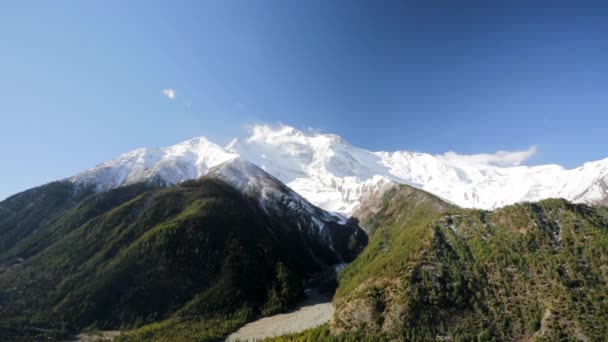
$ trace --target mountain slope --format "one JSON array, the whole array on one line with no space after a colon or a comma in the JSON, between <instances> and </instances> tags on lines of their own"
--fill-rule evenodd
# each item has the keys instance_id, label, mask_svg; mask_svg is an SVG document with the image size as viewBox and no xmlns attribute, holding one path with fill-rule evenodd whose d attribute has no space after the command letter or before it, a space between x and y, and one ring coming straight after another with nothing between
<instances>
[{"instance_id":1,"label":"mountain slope","mask_svg":"<svg viewBox=\"0 0 608 342\"><path fill-rule=\"evenodd\" d=\"M359 219L360 224L371 236L369 244L361 255L341 272L339 281L340 285L336 294L338 298L353 291L359 285L377 277L387 277L402 273L407 269L413 252L418 250L424 245L428 226L444 213L460 209L427 192L405 185L395 185L369 198L354 215Z\"/></svg>"},{"instance_id":2,"label":"mountain slope","mask_svg":"<svg viewBox=\"0 0 608 342\"><path fill-rule=\"evenodd\" d=\"M339 286L334 301L336 312L331 327L333 333L364 332L371 336L412 341L440 340L600 340L608 334L608 301L605 294L608 284L608 216L605 208L596 208L553 199L504 207L493 212L460 209L412 189L397 188L387 192L374 203L365 206L377 208L362 220L362 226L375 227L368 249L341 273Z\"/></svg>"},{"instance_id":3,"label":"mountain slope","mask_svg":"<svg viewBox=\"0 0 608 342\"><path fill-rule=\"evenodd\" d=\"M9 250L13 248L23 240L33 234L39 233L55 223L66 212L72 208L80 201L93 193L92 189L82 188L79 192L72 183L64 181L51 183L25 191L10 197L0 203L0 263L8 261L6 255L10 254Z\"/></svg>"},{"instance_id":4,"label":"mountain slope","mask_svg":"<svg viewBox=\"0 0 608 342\"><path fill-rule=\"evenodd\" d=\"M451 154L435 155L403 151L389 152L371 152L351 145L336 135L305 132L286 126L273 127L265 126L254 126L251 131L251 136L243 140L235 139L225 149L202 138L197 138L169 147L157 149L139 149L128 153L68 179L78 186L93 185L98 192L120 186L144 181L162 185L172 185L188 179L194 179L207 173L213 167L238 156L257 165L286 184L314 204L326 210L349 215L357 209L366 193L373 192L384 184L392 182L410 185L430 192L462 207L491 209L523 201L535 201L547 198L564 198L577 203L600 204L608 203L608 159L587 163L577 168L568 170L556 165L503 167L481 163L474 158L454 158Z\"/></svg>"},{"instance_id":5,"label":"mountain slope","mask_svg":"<svg viewBox=\"0 0 608 342\"><path fill-rule=\"evenodd\" d=\"M354 259L361 251L363 246L367 243L367 235L359 229L354 221L345 219L341 216L329 213L315 206L274 177L270 175L255 165L240 158L223 164L211 170L209 176L221 179L232 185L258 202L268 216L278 219L276 225L286 225L297 226L300 230L306 226L316 228L317 238L324 241L338 258L334 263L340 263Z\"/></svg>"},{"instance_id":6,"label":"mountain slope","mask_svg":"<svg viewBox=\"0 0 608 342\"><path fill-rule=\"evenodd\" d=\"M301 280L334 264L349 261L360 251L367 241L366 235L352 222L345 222L311 205L276 180L251 164L241 161L232 161L214 169L203 179L187 181L173 187L157 189L135 184L94 195L75 207L67 216L82 219L70 221L75 223L45 245L33 243L26 260L5 270L0 276L0 332L2 339L28 339L43 335L59 336L66 331L76 331L87 326L102 328L134 327L161 320L173 322L201 322L195 335L204 339L217 338L260 314L272 314L294 304L302 295ZM236 180L235 175L246 175L248 184L245 188ZM111 205L102 198L116 198ZM59 226L47 231L52 238L54 230ZM85 205L91 201L98 203L93 206ZM95 207L97 212L88 212Z\"/></svg>"}]
</instances>

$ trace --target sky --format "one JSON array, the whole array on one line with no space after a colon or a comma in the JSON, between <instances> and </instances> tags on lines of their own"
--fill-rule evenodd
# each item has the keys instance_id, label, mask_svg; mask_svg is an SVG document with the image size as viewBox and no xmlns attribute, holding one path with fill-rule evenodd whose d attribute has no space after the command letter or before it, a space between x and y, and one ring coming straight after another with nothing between
<instances>
[{"instance_id":1,"label":"sky","mask_svg":"<svg viewBox=\"0 0 608 342\"><path fill-rule=\"evenodd\" d=\"M65 178L134 148L167 146L200 135L220 144L245 135L252 124L285 124L339 135L354 145L370 150L403 150L494 158L496 151L521 151L524 165L555 163L569 168L590 161L608 157L607 129L608 121L608 7L600 1L422 1L296 0L94 1L0 1L0 198L53 180Z\"/></svg>"}]
</instances>

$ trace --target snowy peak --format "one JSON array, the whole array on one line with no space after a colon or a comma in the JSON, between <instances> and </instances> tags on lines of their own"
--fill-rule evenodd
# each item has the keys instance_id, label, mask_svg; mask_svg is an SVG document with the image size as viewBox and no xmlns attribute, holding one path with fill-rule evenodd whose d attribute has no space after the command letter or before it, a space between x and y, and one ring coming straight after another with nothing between
<instances>
[{"instance_id":1,"label":"snowy peak","mask_svg":"<svg viewBox=\"0 0 608 342\"><path fill-rule=\"evenodd\" d=\"M336 135L303 132L287 126L281 126L275 129L269 126L257 126L252 129L252 135L243 141L235 140L226 148L229 152L237 154L259 166L266 171L280 179L293 189L314 203L328 210L345 213L350 213L357 205L364 188L372 186L378 182L386 182L390 180L390 175L381 163L381 158L374 153L354 147Z\"/></svg>"},{"instance_id":2,"label":"snowy peak","mask_svg":"<svg viewBox=\"0 0 608 342\"><path fill-rule=\"evenodd\" d=\"M608 159L586 164L579 168L567 170L557 165L529 166L517 166L536 151L534 146L525 151L515 153L502 151L492 155L486 154L467 156L450 153L436 155L403 151L389 152L373 152L355 147L336 135L301 131L288 126L273 127L264 125L252 127L250 138L235 141L228 146L227 150L255 163L281 180L314 203L328 210L350 214L360 203L360 199L367 191L387 182L403 183L423 189L461 206L490 209L522 201L534 201L550 197L562 197L574 201L590 203L599 203L608 197L608 170ZM498 165L516 165L508 167Z\"/></svg>"},{"instance_id":3,"label":"snowy peak","mask_svg":"<svg viewBox=\"0 0 608 342\"><path fill-rule=\"evenodd\" d=\"M551 197L561 197L575 202L596 203L608 203L608 159L587 163L580 167L569 170L557 165L517 166L534 152L535 146L523 152L506 152L465 156L451 152L439 155L404 151L388 152L374 152L355 147L337 135L303 131L284 125L276 126L258 125L251 128L249 138L235 139L227 146L223 148L203 138L197 138L164 148L135 150L71 178L73 182L80 184L94 184L101 191L140 181L158 181L166 185L204 176L212 168L238 157L255 165L282 182L312 203L329 211L350 215L359 205L364 195L390 183L408 184L427 191L463 207L490 209L523 201L534 201ZM241 171L248 171L244 164Z\"/></svg>"},{"instance_id":4,"label":"snowy peak","mask_svg":"<svg viewBox=\"0 0 608 342\"><path fill-rule=\"evenodd\" d=\"M69 180L79 185L92 184L96 186L99 192L129 184L145 181L159 181L167 186L191 179L197 178L206 174L210 168L237 157L237 156L227 152L221 147L208 141L207 139L201 137L179 143L169 147L152 149L144 148L131 151L71 178Z\"/></svg>"}]
</instances>

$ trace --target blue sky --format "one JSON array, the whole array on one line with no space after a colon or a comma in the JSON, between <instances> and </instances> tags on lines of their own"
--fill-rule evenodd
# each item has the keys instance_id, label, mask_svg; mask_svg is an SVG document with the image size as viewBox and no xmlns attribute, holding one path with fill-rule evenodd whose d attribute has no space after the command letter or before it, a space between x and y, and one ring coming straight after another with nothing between
<instances>
[{"instance_id":1,"label":"blue sky","mask_svg":"<svg viewBox=\"0 0 608 342\"><path fill-rule=\"evenodd\" d=\"M355 0L197 1L23 1L1 2L0 7L0 149L3 163L0 172L0 198L42 183L68 176L136 147L169 145L201 134L222 145L233 137L246 135L247 124L280 122L302 128L310 127L341 135L356 146L372 150L408 150L438 153L453 151L463 154L491 153L498 150L525 150L535 145L538 150L525 164L558 163L570 168L587 161L608 157L606 134L608 123L608 10L601 2L481 1L359 1ZM168 88L176 90L173 101L162 94Z\"/></svg>"}]
</instances>

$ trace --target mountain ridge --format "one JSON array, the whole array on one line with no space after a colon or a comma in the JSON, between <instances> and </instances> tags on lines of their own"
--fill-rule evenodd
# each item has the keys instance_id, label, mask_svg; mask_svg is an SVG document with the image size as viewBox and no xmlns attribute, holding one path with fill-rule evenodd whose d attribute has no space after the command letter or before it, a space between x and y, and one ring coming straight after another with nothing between
<instances>
[{"instance_id":1,"label":"mountain ridge","mask_svg":"<svg viewBox=\"0 0 608 342\"><path fill-rule=\"evenodd\" d=\"M410 185L426 191L465 208L491 209L525 201L535 201L547 198L560 197L575 202L591 204L608 204L608 158L586 163L577 168L567 169L559 165L519 166L504 167L455 158L447 154L439 155L405 151L385 152L373 152L355 147L337 135L306 132L287 126L274 127L260 125L252 127L249 138L233 140L224 148L202 137L192 139L164 148L134 150L67 179L78 185L94 185L99 192L123 185L144 181L154 181L166 186L203 176L212 168L224 162L240 157L258 166L286 184L312 203L329 211L350 215L356 210L365 194L391 182Z\"/></svg>"}]
</instances>

